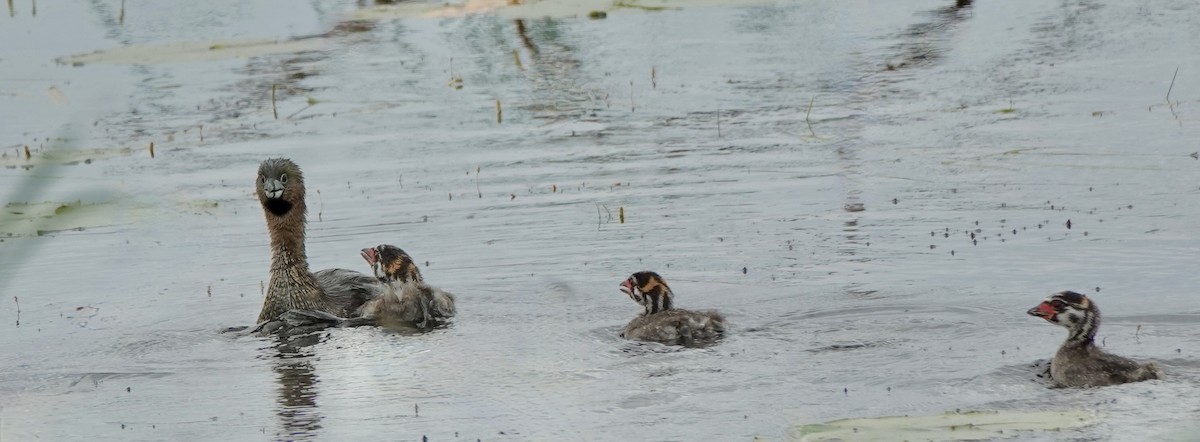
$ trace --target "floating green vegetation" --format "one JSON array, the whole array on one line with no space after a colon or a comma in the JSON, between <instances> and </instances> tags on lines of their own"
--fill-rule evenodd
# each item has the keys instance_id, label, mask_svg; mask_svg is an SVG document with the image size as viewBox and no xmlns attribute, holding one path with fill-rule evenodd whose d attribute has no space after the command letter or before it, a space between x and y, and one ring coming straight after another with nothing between
<instances>
[{"instance_id":1,"label":"floating green vegetation","mask_svg":"<svg viewBox=\"0 0 1200 442\"><path fill-rule=\"evenodd\" d=\"M79 149L53 147L45 150L37 150L31 153L27 148L24 152L17 150L6 150L0 153L0 166L12 169L19 168L29 169L35 166L48 164L65 165L89 164L93 161L128 156L133 153L133 149L128 147L115 148Z\"/></svg>"},{"instance_id":2,"label":"floating green vegetation","mask_svg":"<svg viewBox=\"0 0 1200 442\"><path fill-rule=\"evenodd\" d=\"M620 8L628 8L654 12L667 10L672 8L664 6L657 6L645 5L623 1L618 1L613 4L613 9Z\"/></svg>"},{"instance_id":3,"label":"floating green vegetation","mask_svg":"<svg viewBox=\"0 0 1200 442\"><path fill-rule=\"evenodd\" d=\"M58 63L70 65L78 65L102 63L121 64L152 64L241 59L265 55L295 53L325 49L328 45L327 39L314 37L288 40L260 39L237 39L214 42L179 42L139 44L85 54L78 54L57 58Z\"/></svg>"},{"instance_id":4,"label":"floating green vegetation","mask_svg":"<svg viewBox=\"0 0 1200 442\"><path fill-rule=\"evenodd\" d=\"M72 203L56 202L26 203L7 203L4 207L3 217L4 222L0 224L0 235L10 237L42 236L46 234L63 231L78 230L112 223L110 216L114 212L112 204L105 203L85 203L78 201Z\"/></svg>"},{"instance_id":5,"label":"floating green vegetation","mask_svg":"<svg viewBox=\"0 0 1200 442\"><path fill-rule=\"evenodd\" d=\"M645 13L703 6L735 6L753 4L770 4L777 0L533 0L511 1L483 0L467 0L460 2L404 2L357 9L348 15L348 20L378 20L413 17L431 18L456 17L478 14L489 14L511 19L553 17L587 17L593 19L603 19L615 11Z\"/></svg>"},{"instance_id":6,"label":"floating green vegetation","mask_svg":"<svg viewBox=\"0 0 1200 442\"><path fill-rule=\"evenodd\" d=\"M1009 107L998 110L997 113L1005 114L1009 114L1014 113L1018 110L1016 110L1012 100L1010 100L1010 105Z\"/></svg>"},{"instance_id":7,"label":"floating green vegetation","mask_svg":"<svg viewBox=\"0 0 1200 442\"><path fill-rule=\"evenodd\" d=\"M940 441L981 440L1011 436L1013 432L1059 431L1091 425L1097 422L1095 415L1082 411L1035 411L1029 412L1007 411L968 411L926 416L895 416L843 419L817 424L808 424L793 428L789 435L792 440L809 441L853 440L858 441L934 440Z\"/></svg>"}]
</instances>

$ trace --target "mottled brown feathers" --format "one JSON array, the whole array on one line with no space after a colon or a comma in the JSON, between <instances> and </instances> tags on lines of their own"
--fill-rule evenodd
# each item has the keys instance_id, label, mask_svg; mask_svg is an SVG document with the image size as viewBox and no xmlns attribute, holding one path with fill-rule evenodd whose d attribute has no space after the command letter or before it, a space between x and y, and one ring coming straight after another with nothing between
<instances>
[{"instance_id":1,"label":"mottled brown feathers","mask_svg":"<svg viewBox=\"0 0 1200 442\"><path fill-rule=\"evenodd\" d=\"M328 300L309 268L307 261L305 246L306 203L303 177L298 166L289 160L281 158L265 160L260 166L256 182L256 192L263 207L271 242L272 256L270 281L262 309L257 320L261 323L274 318L291 309L317 310L337 315L346 315Z\"/></svg>"}]
</instances>

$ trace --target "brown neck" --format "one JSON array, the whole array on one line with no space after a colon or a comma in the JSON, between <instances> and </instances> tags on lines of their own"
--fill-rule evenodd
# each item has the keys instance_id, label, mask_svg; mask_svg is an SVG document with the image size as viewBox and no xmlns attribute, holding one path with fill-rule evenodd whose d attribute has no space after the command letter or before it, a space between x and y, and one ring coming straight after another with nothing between
<instances>
[{"instance_id":1,"label":"brown neck","mask_svg":"<svg viewBox=\"0 0 1200 442\"><path fill-rule=\"evenodd\" d=\"M264 209L271 241L273 255L272 262L272 271L287 268L296 267L308 272L305 244L306 206L302 199L294 204L290 211L282 216L278 216Z\"/></svg>"},{"instance_id":2,"label":"brown neck","mask_svg":"<svg viewBox=\"0 0 1200 442\"><path fill-rule=\"evenodd\" d=\"M270 320L291 309L307 309L318 310L337 315L344 315L345 312L337 311L321 289L315 278L309 270L305 248L305 213L306 209L302 197L286 214L279 216L264 209L271 240L272 258L270 284L257 322Z\"/></svg>"}]
</instances>

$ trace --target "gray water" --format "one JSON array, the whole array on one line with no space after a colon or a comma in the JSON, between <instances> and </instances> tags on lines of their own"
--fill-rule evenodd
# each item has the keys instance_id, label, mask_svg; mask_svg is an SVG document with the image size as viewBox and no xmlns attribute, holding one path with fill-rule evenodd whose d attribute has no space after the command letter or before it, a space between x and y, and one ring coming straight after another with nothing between
<instances>
[{"instance_id":1,"label":"gray water","mask_svg":"<svg viewBox=\"0 0 1200 442\"><path fill-rule=\"evenodd\" d=\"M352 19L360 5L347 1L125 2L110 0L47 2L16 1L0 26L0 186L5 202L82 202L94 211L66 221L9 215L8 223L56 223L53 228L2 238L0 254L0 438L7 440L270 440L274 439L513 440L785 440L797 425L850 417L938 414L956 410L1083 410L1096 413L1100 423L1069 431L1018 434L1036 440L1199 440L1200 380L1196 260L1200 206L1200 52L1200 4L1188 1L782 1L764 5L706 4L661 11L614 9L602 20L574 17L512 19L495 15ZM308 250L311 266L367 270L357 250L380 243L398 244L417 259L428 282L458 294L460 315L451 328L414 337L368 328L330 330L297 347L216 333L221 327L250 324L258 313L271 250L252 184L259 161L286 155L302 166L309 189ZM1106 315L1099 337L1108 351L1160 364L1168 379L1089 390L1048 389L1031 365L1052 355L1066 332L1023 313L1050 293L1067 289L1088 293ZM708 349L682 349L624 342L616 332L639 311L616 287L630 272L655 269L671 283L682 308L718 308L734 325L727 339ZM321 48L240 58L139 64L55 62L63 57L148 43L317 38Z\"/></svg>"}]
</instances>

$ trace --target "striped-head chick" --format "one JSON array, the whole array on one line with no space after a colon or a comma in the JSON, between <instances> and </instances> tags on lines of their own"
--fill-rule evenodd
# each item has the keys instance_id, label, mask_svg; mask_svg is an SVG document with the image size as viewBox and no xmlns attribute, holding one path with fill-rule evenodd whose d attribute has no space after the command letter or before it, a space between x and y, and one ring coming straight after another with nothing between
<instances>
[{"instance_id":1,"label":"striped-head chick","mask_svg":"<svg viewBox=\"0 0 1200 442\"><path fill-rule=\"evenodd\" d=\"M1093 339L1100 322L1100 313L1095 303L1090 300L1087 296L1073 291L1064 291L1053 294L1035 307L1026 311L1029 315L1040 317L1051 323L1062 326L1070 330L1070 339Z\"/></svg>"},{"instance_id":2,"label":"striped-head chick","mask_svg":"<svg viewBox=\"0 0 1200 442\"><path fill-rule=\"evenodd\" d=\"M362 249L361 254L364 259L370 265L375 276L383 281L416 282L422 282L423 279L416 264L408 254L396 246L382 244L372 248Z\"/></svg>"},{"instance_id":3,"label":"striped-head chick","mask_svg":"<svg viewBox=\"0 0 1200 442\"><path fill-rule=\"evenodd\" d=\"M661 276L651 271L636 272L620 284L620 290L627 295L634 301L643 306L647 315L673 309L673 293Z\"/></svg>"}]
</instances>

